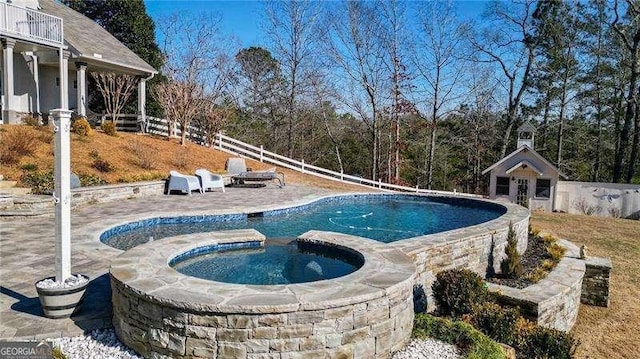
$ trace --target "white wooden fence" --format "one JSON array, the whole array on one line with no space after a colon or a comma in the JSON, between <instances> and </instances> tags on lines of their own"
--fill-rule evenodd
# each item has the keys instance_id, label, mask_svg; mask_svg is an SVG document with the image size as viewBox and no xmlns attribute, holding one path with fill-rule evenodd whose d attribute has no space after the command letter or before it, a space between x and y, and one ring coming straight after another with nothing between
<instances>
[{"instance_id":1,"label":"white wooden fence","mask_svg":"<svg viewBox=\"0 0 640 359\"><path fill-rule=\"evenodd\" d=\"M482 196L458 192L438 191L422 189L415 187L402 186L383 182L379 179L378 181L371 180L338 172L315 166L307 163L303 160L298 161L275 153L264 150L264 146L256 147L251 145L227 136L221 133L217 133L215 143L215 148L221 151L275 165L303 173L330 180L387 190L433 194L452 195L477 198Z\"/></svg>"},{"instance_id":2,"label":"white wooden fence","mask_svg":"<svg viewBox=\"0 0 640 359\"><path fill-rule=\"evenodd\" d=\"M479 198L479 195L458 192L440 191L421 189L417 187L411 187L392 184L384 182L380 179L376 181L338 172L308 164L303 160L299 161L265 150L263 146L257 147L232 138L221 133L217 133L214 145L216 149L235 155L252 159L282 167L313 176L344 183L349 183L382 190L410 192L419 193L462 196ZM167 136L168 126L168 121L165 119L147 116L146 133ZM137 115L120 115L117 124L119 130L131 131L132 129L136 130ZM187 138L192 142L204 144L204 137L201 130L194 126L188 126ZM180 126L175 125L174 130L174 136L181 136Z\"/></svg>"}]
</instances>

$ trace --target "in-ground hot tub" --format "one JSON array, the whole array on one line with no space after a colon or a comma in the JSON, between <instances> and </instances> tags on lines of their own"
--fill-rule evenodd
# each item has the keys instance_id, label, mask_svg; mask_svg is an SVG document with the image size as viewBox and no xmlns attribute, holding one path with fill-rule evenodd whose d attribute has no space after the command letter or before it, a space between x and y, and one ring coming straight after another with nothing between
<instances>
[{"instance_id":1,"label":"in-ground hot tub","mask_svg":"<svg viewBox=\"0 0 640 359\"><path fill-rule=\"evenodd\" d=\"M386 357L403 346L410 337L413 318L413 285L417 269L407 255L382 243L363 238L338 233L313 231L303 234L298 240L303 248L314 248L350 260L361 259L359 268L351 273L334 278L293 284L262 285L225 283L198 278L180 273L168 266L200 252L225 251L234 248L245 250L264 246L264 236L254 230L235 230L183 235L141 245L129 250L114 260L111 269L115 329L120 339L127 345L146 357L164 355L177 358L188 357L224 357L243 358L285 354L289 357L302 358L313 356L373 358ZM324 270L321 264L311 268Z\"/></svg>"},{"instance_id":2,"label":"in-ground hot tub","mask_svg":"<svg viewBox=\"0 0 640 359\"><path fill-rule=\"evenodd\" d=\"M183 274L209 280L228 283L266 285L289 284L311 282L336 278L352 273L364 265L363 257L355 251L317 243L292 239L283 238L281 239L272 239L264 243L256 241L252 242L244 242L241 247L221 248L217 246L210 246L200 247L182 254L172 259L168 264L173 268Z\"/></svg>"}]
</instances>

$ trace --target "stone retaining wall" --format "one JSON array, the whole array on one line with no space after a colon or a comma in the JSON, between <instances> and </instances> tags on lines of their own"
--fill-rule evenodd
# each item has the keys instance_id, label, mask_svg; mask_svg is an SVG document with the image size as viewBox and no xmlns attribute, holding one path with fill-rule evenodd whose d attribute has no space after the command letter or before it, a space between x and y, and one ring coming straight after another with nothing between
<instances>
[{"instance_id":1,"label":"stone retaining wall","mask_svg":"<svg viewBox=\"0 0 640 359\"><path fill-rule=\"evenodd\" d=\"M564 257L547 277L535 284L522 289L488 283L489 289L496 294L500 303L519 308L523 316L530 319L543 326L568 332L573 326L577 318L580 303L583 279L585 272L585 264L583 260L568 257Z\"/></svg>"},{"instance_id":2,"label":"stone retaining wall","mask_svg":"<svg viewBox=\"0 0 640 359\"><path fill-rule=\"evenodd\" d=\"M448 232L412 238L387 244L401 250L412 258L417 268L416 292L416 311L433 311L435 307L431 287L435 279L435 274L443 270L458 268L470 269L484 278L490 268L496 272L500 272L500 263L504 255L510 223L516 233L518 251L522 253L526 250L528 238L529 211L523 207L507 203L500 203L507 208L507 213L496 219L482 224Z\"/></svg>"},{"instance_id":3,"label":"stone retaining wall","mask_svg":"<svg viewBox=\"0 0 640 359\"><path fill-rule=\"evenodd\" d=\"M145 357L170 358L389 358L391 353L402 348L410 338L414 316L412 294L416 268L408 257L382 243L342 234L312 231L304 234L302 240L342 247L346 244L364 256L364 266L356 272L336 279L300 284L257 286L219 283L181 275L167 266L168 259L178 254L201 246L245 240L255 240L255 230L239 230L179 236L135 247L114 260L111 270L114 325L117 335L126 345Z\"/></svg>"},{"instance_id":4,"label":"stone retaining wall","mask_svg":"<svg viewBox=\"0 0 640 359\"><path fill-rule=\"evenodd\" d=\"M163 194L165 187L165 181L149 181L147 182L139 182L99 186L80 187L72 190L72 206L78 206L86 204L110 202L122 200Z\"/></svg>"},{"instance_id":5,"label":"stone retaining wall","mask_svg":"<svg viewBox=\"0 0 640 359\"><path fill-rule=\"evenodd\" d=\"M610 282L610 274L612 267L611 259L592 257L588 257L585 262L586 266L586 272L583 280L582 287L581 302L585 304L604 307L608 307L610 300L609 290Z\"/></svg>"}]
</instances>

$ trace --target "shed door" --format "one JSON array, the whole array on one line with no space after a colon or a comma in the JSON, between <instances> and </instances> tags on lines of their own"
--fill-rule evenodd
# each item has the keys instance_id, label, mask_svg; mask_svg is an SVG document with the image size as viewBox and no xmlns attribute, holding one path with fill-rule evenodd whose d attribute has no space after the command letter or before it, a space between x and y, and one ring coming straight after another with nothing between
<instances>
[{"instance_id":1,"label":"shed door","mask_svg":"<svg viewBox=\"0 0 640 359\"><path fill-rule=\"evenodd\" d=\"M516 204L523 206L528 208L529 204L528 198L529 199L528 193L529 191L529 183L528 179L524 178L518 178L517 181Z\"/></svg>"}]
</instances>

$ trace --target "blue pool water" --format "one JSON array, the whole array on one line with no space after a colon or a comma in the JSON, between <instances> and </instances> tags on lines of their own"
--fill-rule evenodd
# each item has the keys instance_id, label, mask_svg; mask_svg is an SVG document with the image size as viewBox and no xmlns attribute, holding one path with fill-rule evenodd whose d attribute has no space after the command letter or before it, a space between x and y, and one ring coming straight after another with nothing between
<instances>
[{"instance_id":1,"label":"blue pool water","mask_svg":"<svg viewBox=\"0 0 640 359\"><path fill-rule=\"evenodd\" d=\"M195 256L185 256L172 261L170 265L180 273L204 279L229 283L261 285L271 285L310 282L340 277L353 272L363 265L363 261L360 256L344 251L289 239L290 240L276 240L270 241L263 247L256 248L206 252Z\"/></svg>"},{"instance_id":2,"label":"blue pool water","mask_svg":"<svg viewBox=\"0 0 640 359\"><path fill-rule=\"evenodd\" d=\"M501 205L460 198L434 197L403 195L355 195L324 200L308 205L282 210L246 215L233 215L161 218L146 220L114 228L101 234L101 241L113 247L124 250L146 242L172 236L220 230L253 228L269 238L284 237L296 237L309 230L331 231L360 236L387 243L403 239L465 227L485 222L496 218L505 213L506 209Z\"/></svg>"}]
</instances>

